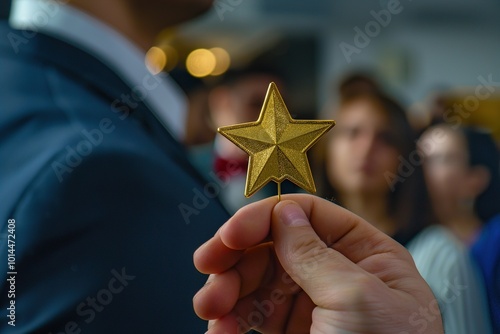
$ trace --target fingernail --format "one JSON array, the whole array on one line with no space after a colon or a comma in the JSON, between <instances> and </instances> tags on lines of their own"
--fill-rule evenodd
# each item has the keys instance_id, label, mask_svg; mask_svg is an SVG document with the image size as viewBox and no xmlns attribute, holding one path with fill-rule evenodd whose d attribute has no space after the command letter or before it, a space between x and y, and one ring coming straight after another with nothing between
<instances>
[{"instance_id":1,"label":"fingernail","mask_svg":"<svg viewBox=\"0 0 500 334\"><path fill-rule=\"evenodd\" d=\"M280 216L282 223L287 226L306 226L310 224L304 212L298 205L292 203L286 205L281 209Z\"/></svg>"}]
</instances>

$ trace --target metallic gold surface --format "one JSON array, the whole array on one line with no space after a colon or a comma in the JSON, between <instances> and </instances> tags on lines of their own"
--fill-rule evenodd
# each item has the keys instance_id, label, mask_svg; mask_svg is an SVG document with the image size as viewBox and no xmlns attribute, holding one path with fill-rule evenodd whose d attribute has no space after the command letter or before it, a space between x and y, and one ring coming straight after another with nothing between
<instances>
[{"instance_id":1,"label":"metallic gold surface","mask_svg":"<svg viewBox=\"0 0 500 334\"><path fill-rule=\"evenodd\" d=\"M294 120L290 115L276 85L271 83L268 89L260 115L257 121L218 128L218 132L227 138L250 155L244 196L249 197L272 180L279 184L285 179L289 180L310 193L314 193L316 190L306 153L319 139L325 133L335 125L334 120Z\"/></svg>"}]
</instances>

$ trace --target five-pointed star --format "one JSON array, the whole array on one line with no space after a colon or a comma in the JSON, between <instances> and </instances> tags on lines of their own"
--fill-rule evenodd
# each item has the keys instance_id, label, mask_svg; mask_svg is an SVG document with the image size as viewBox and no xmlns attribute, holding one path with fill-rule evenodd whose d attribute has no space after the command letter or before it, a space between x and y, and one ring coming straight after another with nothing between
<instances>
[{"instance_id":1,"label":"five-pointed star","mask_svg":"<svg viewBox=\"0 0 500 334\"><path fill-rule=\"evenodd\" d=\"M275 84L270 83L260 115L256 122L245 123L219 128L219 132L250 155L245 190L245 196L248 198L272 180L279 184L286 178L312 194L316 191L306 153L317 141L320 137L335 125L334 120L296 120L292 119L280 94Z\"/></svg>"}]
</instances>

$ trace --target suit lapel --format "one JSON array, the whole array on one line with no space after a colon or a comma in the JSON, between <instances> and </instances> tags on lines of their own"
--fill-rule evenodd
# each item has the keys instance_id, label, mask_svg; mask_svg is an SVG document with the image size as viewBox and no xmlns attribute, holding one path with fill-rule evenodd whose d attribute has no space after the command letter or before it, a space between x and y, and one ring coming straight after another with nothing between
<instances>
[{"instance_id":1,"label":"suit lapel","mask_svg":"<svg viewBox=\"0 0 500 334\"><path fill-rule=\"evenodd\" d=\"M0 24L0 48L5 52L13 53L16 57L23 56L31 57L49 63L59 68L79 82L88 86L104 98L109 101L110 105L124 93L131 93L131 88L109 68L97 59L84 51L57 39L38 33L26 43L17 44L18 54L12 44L12 36L25 36L22 31L12 29L5 24ZM152 111L142 101L138 101L136 108L131 108L131 116L140 120L145 129L165 152L176 161L187 171L203 185L206 181L188 160L184 148L156 118ZM29 32L28 36L35 33Z\"/></svg>"}]
</instances>

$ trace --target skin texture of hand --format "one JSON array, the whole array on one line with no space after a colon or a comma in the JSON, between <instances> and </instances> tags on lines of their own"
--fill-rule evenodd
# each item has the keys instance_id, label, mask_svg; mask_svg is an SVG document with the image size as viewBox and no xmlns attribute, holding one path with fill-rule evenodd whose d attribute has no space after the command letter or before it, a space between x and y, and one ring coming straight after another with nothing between
<instances>
[{"instance_id":1,"label":"skin texture of hand","mask_svg":"<svg viewBox=\"0 0 500 334\"><path fill-rule=\"evenodd\" d=\"M418 272L410 255L405 248L356 215L330 202L311 195L297 194L283 196L279 204L274 197L244 207L219 229L215 236L199 248L194 255L194 263L199 271L210 275L206 285L197 293L193 300L195 310L199 317L210 320L208 334L244 333L252 329L265 333L394 333L400 334L415 333L423 327L412 327L410 318L423 310L438 310L437 302L428 286ZM425 333L443 333L442 322L439 314L429 319Z\"/></svg>"}]
</instances>

